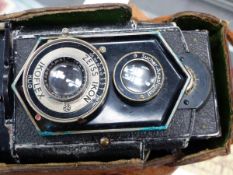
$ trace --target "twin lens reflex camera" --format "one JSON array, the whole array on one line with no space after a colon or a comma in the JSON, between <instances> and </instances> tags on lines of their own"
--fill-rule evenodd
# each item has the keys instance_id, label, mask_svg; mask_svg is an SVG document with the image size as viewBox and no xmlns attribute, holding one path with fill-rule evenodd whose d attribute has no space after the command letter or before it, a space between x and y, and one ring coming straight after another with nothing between
<instances>
[{"instance_id":1,"label":"twin lens reflex camera","mask_svg":"<svg viewBox=\"0 0 233 175\"><path fill-rule=\"evenodd\" d=\"M209 42L208 31L182 31L175 23L161 24L139 23L131 22L125 25L96 27L86 26L73 26L44 28L40 29L27 26L13 28L8 23L0 34L1 74L0 82L2 87L3 101L1 105L1 113L0 134L1 138L0 145L1 155L5 155L3 161L11 161L21 163L73 161L108 161L120 159L139 158L145 160L153 153L160 152L173 152L188 147L191 140L205 140L220 135L219 120Z\"/></svg>"}]
</instances>

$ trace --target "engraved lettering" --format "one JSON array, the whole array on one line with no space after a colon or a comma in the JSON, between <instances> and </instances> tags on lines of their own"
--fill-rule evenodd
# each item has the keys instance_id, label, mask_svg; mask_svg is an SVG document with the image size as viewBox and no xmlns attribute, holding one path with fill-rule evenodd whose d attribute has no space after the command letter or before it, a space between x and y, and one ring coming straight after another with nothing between
<instances>
[{"instance_id":1,"label":"engraved lettering","mask_svg":"<svg viewBox=\"0 0 233 175\"><path fill-rule=\"evenodd\" d=\"M40 62L39 63L36 67L35 70L33 77L33 88L36 95L36 96L40 99L45 96L43 93L41 86L41 75L44 67L44 63Z\"/></svg>"},{"instance_id":2,"label":"engraved lettering","mask_svg":"<svg viewBox=\"0 0 233 175\"><path fill-rule=\"evenodd\" d=\"M32 75L28 75L27 81L28 85L27 83L28 88L32 89L31 88L33 87L32 82L33 84L32 78L33 80Z\"/></svg>"},{"instance_id":3,"label":"engraved lettering","mask_svg":"<svg viewBox=\"0 0 233 175\"><path fill-rule=\"evenodd\" d=\"M85 102L86 101L88 104L93 98L94 96L95 98L96 92L98 89L98 84L99 86L98 82L92 82L92 84L91 88L87 93L87 95L83 98Z\"/></svg>"}]
</instances>

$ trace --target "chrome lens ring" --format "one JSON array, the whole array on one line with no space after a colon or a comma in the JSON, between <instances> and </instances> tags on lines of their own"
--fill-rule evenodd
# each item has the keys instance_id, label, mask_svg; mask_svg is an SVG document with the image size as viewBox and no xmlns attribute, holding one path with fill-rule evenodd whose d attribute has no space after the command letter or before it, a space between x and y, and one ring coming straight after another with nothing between
<instances>
[{"instance_id":1,"label":"chrome lens ring","mask_svg":"<svg viewBox=\"0 0 233 175\"><path fill-rule=\"evenodd\" d=\"M118 92L125 98L132 101L136 101L140 102L147 101L151 99L157 95L163 85L164 79L164 74L162 66L156 58L150 54L143 52L131 52L131 53L124 55L118 62L115 67L113 75L114 80L114 84Z\"/></svg>"}]
</instances>

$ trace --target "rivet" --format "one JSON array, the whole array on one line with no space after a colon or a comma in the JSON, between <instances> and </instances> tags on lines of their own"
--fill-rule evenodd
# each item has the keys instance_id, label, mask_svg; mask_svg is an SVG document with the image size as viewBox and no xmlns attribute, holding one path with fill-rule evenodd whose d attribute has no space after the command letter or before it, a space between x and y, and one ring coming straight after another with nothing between
<instances>
[{"instance_id":1,"label":"rivet","mask_svg":"<svg viewBox=\"0 0 233 175\"><path fill-rule=\"evenodd\" d=\"M106 47L102 46L99 48L99 50L101 53L105 53L106 51Z\"/></svg>"},{"instance_id":2,"label":"rivet","mask_svg":"<svg viewBox=\"0 0 233 175\"><path fill-rule=\"evenodd\" d=\"M110 142L109 138L105 137L102 137L100 140L100 142L101 146L105 146L104 147L109 145L110 143Z\"/></svg>"}]
</instances>

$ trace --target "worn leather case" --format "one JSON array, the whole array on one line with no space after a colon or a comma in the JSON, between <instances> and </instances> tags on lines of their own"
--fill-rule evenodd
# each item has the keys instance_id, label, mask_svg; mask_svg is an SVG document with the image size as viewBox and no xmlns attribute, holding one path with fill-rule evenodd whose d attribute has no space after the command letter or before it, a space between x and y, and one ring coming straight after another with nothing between
<instances>
[{"instance_id":1,"label":"worn leather case","mask_svg":"<svg viewBox=\"0 0 233 175\"><path fill-rule=\"evenodd\" d=\"M35 23L51 24L49 23L58 24L62 23L65 24L107 24L116 25L128 22L131 18L137 21L144 21L156 23L175 22L181 29L188 30L208 30L210 35L210 43L214 69L214 74L216 82L216 88L220 114L220 119L222 131L222 136L219 138L210 139L200 144L191 143L188 148L177 154L160 157L153 155L146 162L138 159L125 160L121 160L110 162L84 162L62 163L36 164L8 164L0 163L0 174L61 174L91 175L92 174L98 175L102 174L127 175L133 174L136 175L145 174L149 175L160 174L169 174L173 172L177 166L202 161L221 155L225 155L230 153L232 118L232 98L233 94L232 87L233 70L228 49L228 41L233 44L233 33L229 30L227 22L216 17L207 14L194 12L183 12L168 16L165 16L153 19L149 19L135 6L130 7L122 4L103 4L77 7L68 7L35 9L18 13L0 16L1 24L10 21L15 25L32 25Z\"/></svg>"}]
</instances>

